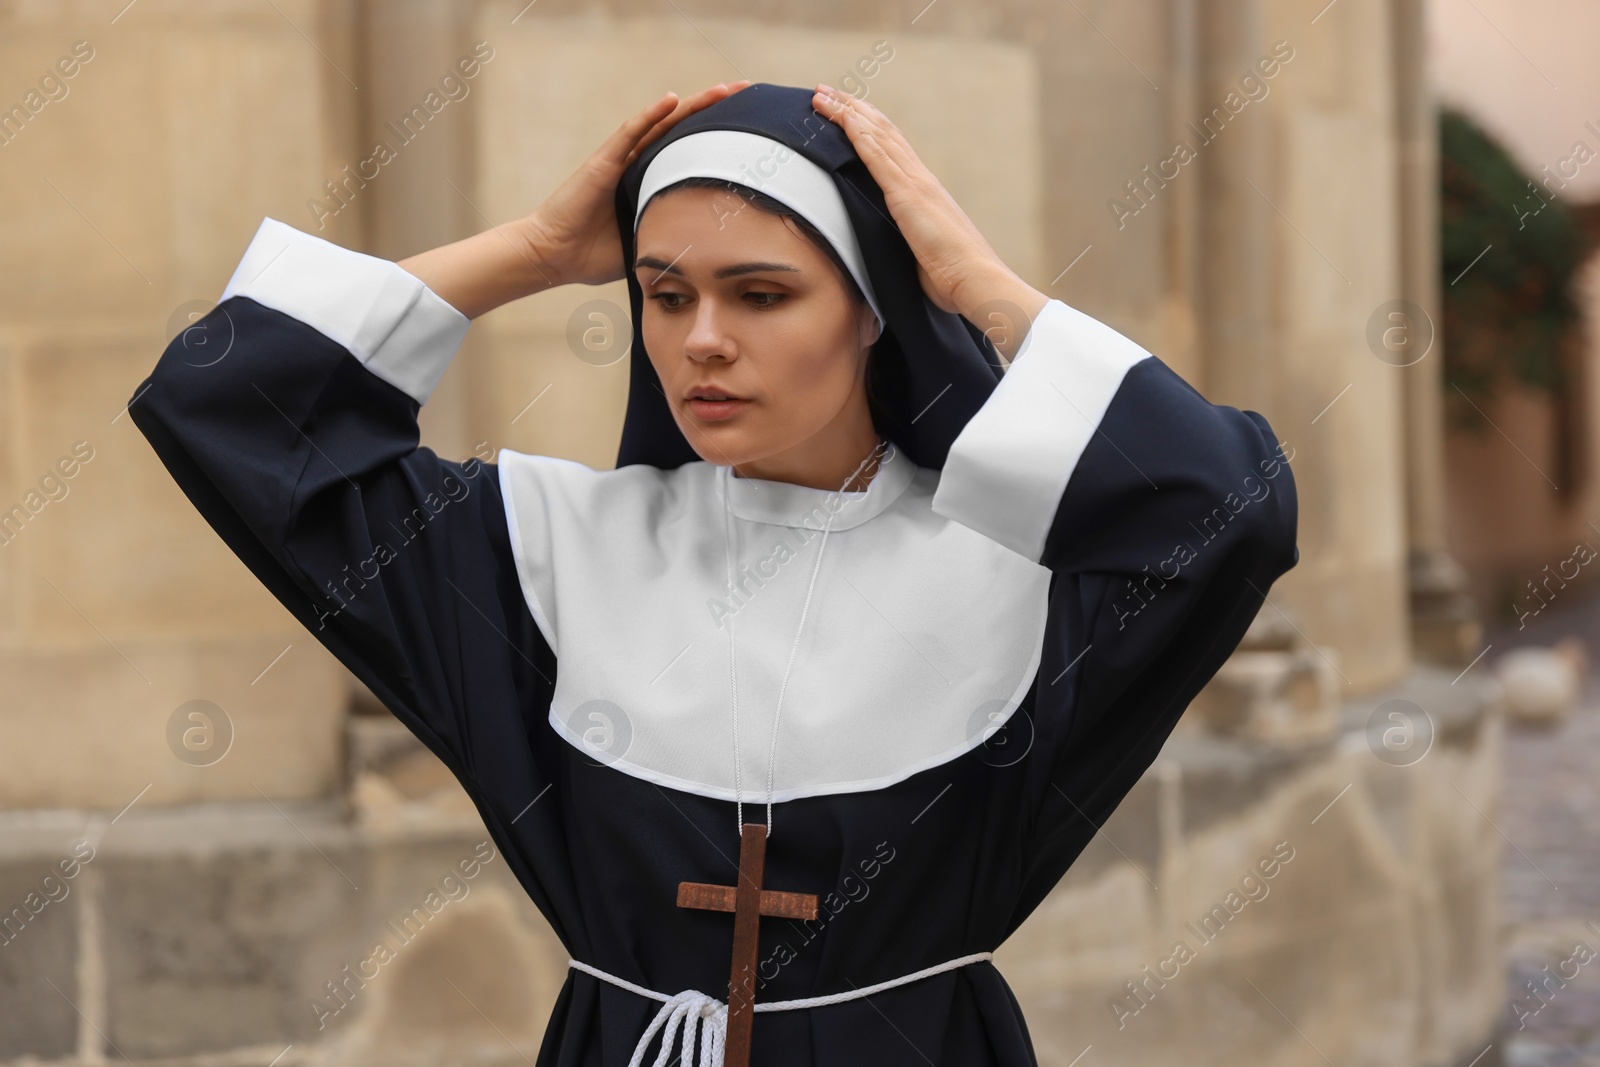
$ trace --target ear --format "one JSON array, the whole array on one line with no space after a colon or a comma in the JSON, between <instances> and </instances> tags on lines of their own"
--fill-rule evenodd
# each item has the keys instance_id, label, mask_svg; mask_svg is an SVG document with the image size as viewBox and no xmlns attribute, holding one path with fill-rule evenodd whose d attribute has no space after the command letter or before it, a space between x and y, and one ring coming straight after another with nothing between
<instances>
[{"instance_id":1,"label":"ear","mask_svg":"<svg viewBox=\"0 0 1600 1067\"><path fill-rule=\"evenodd\" d=\"M870 305L863 302L858 309L858 336L863 349L873 344L881 337L882 327Z\"/></svg>"}]
</instances>

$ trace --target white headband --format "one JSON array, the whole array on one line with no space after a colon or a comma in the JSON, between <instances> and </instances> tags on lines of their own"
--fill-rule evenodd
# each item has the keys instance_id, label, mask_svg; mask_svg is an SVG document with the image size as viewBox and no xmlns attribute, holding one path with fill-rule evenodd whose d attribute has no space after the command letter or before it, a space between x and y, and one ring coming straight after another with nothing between
<instances>
[{"instance_id":1,"label":"white headband","mask_svg":"<svg viewBox=\"0 0 1600 1067\"><path fill-rule=\"evenodd\" d=\"M833 246L863 293L882 327L884 319L871 286L853 227L834 181L825 171L791 147L761 135L737 130L708 130L684 136L660 149L643 174L634 221L635 231L645 206L657 191L688 177L709 177L737 182L779 200L805 217Z\"/></svg>"}]
</instances>

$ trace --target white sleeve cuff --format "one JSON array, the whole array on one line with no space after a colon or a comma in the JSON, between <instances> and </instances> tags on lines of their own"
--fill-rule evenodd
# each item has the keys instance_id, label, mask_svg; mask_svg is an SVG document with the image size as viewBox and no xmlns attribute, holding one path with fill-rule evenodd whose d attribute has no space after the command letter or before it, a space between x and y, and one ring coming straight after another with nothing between
<instances>
[{"instance_id":1,"label":"white sleeve cuff","mask_svg":"<svg viewBox=\"0 0 1600 1067\"><path fill-rule=\"evenodd\" d=\"M1111 327L1054 298L1034 320L1020 350L991 395L953 441L931 504L933 509L1038 563L1069 479L1130 368L1152 354Z\"/></svg>"},{"instance_id":2,"label":"white sleeve cuff","mask_svg":"<svg viewBox=\"0 0 1600 1067\"><path fill-rule=\"evenodd\" d=\"M464 339L471 321L397 263L344 248L271 218L264 219L219 300L242 295L297 319L347 349L374 374L412 396L420 404L425 403Z\"/></svg>"}]
</instances>

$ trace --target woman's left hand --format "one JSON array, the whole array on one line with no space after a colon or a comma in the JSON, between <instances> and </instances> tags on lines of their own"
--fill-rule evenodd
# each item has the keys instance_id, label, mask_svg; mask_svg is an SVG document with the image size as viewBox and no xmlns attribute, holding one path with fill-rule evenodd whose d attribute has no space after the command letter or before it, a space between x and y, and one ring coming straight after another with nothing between
<instances>
[{"instance_id":1,"label":"woman's left hand","mask_svg":"<svg viewBox=\"0 0 1600 1067\"><path fill-rule=\"evenodd\" d=\"M874 105L820 83L814 99L818 112L841 126L882 190L892 217L917 259L919 283L931 301L943 310L958 313L986 329L974 318L986 304L1004 300L1017 306L1031 322L1049 300L1010 270L945 188L913 150L903 134Z\"/></svg>"}]
</instances>

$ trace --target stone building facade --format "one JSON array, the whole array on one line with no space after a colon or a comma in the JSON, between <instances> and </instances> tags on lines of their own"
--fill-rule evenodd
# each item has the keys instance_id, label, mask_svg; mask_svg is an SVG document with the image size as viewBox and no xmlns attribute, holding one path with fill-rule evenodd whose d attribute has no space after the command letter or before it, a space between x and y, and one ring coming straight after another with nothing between
<instances>
[{"instance_id":1,"label":"stone building facade","mask_svg":"<svg viewBox=\"0 0 1600 1067\"><path fill-rule=\"evenodd\" d=\"M1503 1003L1496 910L1499 725L1494 692L1469 669L1477 634L1443 546L1437 360L1413 356L1436 300L1430 101L1418 0L1209 0L868 4L525 0L15 0L0 13L0 460L0 601L0 1063L130 1060L188 1064L527 1063L565 972L566 956L506 870L461 791L229 554L180 494L121 409L166 342L213 303L262 215L394 259L529 212L617 123L661 92L735 79L840 86L867 96L893 118L1009 263L1036 286L1108 322L1166 360L1212 400L1262 411L1290 448L1300 497L1300 564L1272 592L1257 627L1096 842L997 961L1023 1001L1041 1062L1466 1065L1489 1044ZM455 457L507 447L610 466L625 400L626 363L574 357L567 330L586 300L627 306L622 284L541 294L483 317L423 413L424 443Z\"/></svg>"}]
</instances>

